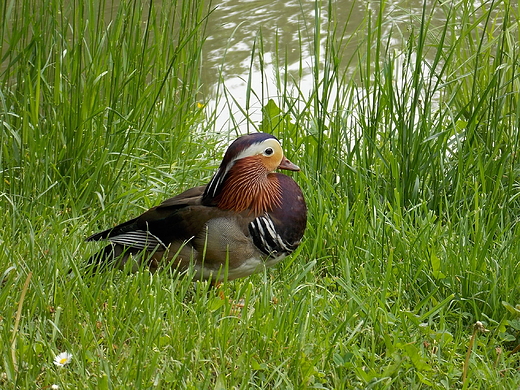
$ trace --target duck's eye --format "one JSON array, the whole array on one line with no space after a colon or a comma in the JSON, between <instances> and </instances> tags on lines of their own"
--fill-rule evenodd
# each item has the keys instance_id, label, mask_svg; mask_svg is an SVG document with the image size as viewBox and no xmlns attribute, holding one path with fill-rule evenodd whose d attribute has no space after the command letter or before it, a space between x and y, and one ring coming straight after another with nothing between
<instances>
[{"instance_id":1,"label":"duck's eye","mask_svg":"<svg viewBox=\"0 0 520 390\"><path fill-rule=\"evenodd\" d=\"M264 151L264 155L269 156L271 156L274 152L274 150L270 147L266 148Z\"/></svg>"}]
</instances>

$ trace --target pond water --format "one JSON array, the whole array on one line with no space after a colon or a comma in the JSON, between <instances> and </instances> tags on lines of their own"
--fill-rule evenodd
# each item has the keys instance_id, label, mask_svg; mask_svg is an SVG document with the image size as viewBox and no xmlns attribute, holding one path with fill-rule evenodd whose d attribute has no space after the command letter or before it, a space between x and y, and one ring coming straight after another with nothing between
<instances>
[{"instance_id":1,"label":"pond water","mask_svg":"<svg viewBox=\"0 0 520 390\"><path fill-rule=\"evenodd\" d=\"M317 16L320 21L320 40L323 45L327 38L327 32L335 28L339 35L353 40L348 44L343 46L341 54L347 60L353 56L360 39L366 39L366 32L360 29L367 17L377 18L382 4L378 1L366 1L338 0L331 3L327 1L318 2L301 0L278 1L266 0L224 0L212 2L215 8L209 19L206 42L204 48L204 67L202 76L209 110L217 108L218 115L214 129L218 131L237 126L245 132L250 125L239 107L247 107L250 121L257 124L261 119L261 108L269 98L277 95L273 53L278 52L280 57L280 66L285 66L297 82L299 93L309 94L314 84L311 73L314 60L312 53ZM386 32L392 30L392 36L398 45L400 38L406 39L412 24L419 25L422 12L422 2L418 0L385 1L382 13L385 21L384 26ZM257 52L261 40L263 47L263 73L260 66L258 54L252 59L252 52ZM251 101L246 102L248 88L254 91ZM235 124L228 120L232 115Z\"/></svg>"},{"instance_id":2,"label":"pond water","mask_svg":"<svg viewBox=\"0 0 520 390\"><path fill-rule=\"evenodd\" d=\"M413 26L417 29L420 24L423 4L421 0L383 0L384 9L380 9L382 2L373 0L286 0L282 1L262 0L213 0L211 5L214 9L209 17L205 34L207 38L203 48L203 64L202 75L204 103L208 111L220 113L215 120L215 131L225 131L238 127L240 132L249 131L252 123L258 124L261 119L261 108L269 99L281 95L276 86L274 66L285 67L292 78L291 82L298 85L291 91L307 97L315 86L311 70L314 65L315 26L320 25L319 38L322 57L329 31L334 30L349 43L341 45L341 56L345 65L354 55L360 41L366 38L366 33L361 26L365 26L367 18L374 20L381 14L384 20L385 35L390 33L396 47L408 38ZM114 19L120 6L119 0L106 1L102 11L107 25ZM164 0L154 0L154 7L160 7ZM442 17L440 13L434 17L440 22ZM261 67L258 52L263 53ZM3 62L0 66L0 71L7 65ZM243 109L247 109L247 121ZM276 65L277 57L280 62Z\"/></svg>"}]
</instances>

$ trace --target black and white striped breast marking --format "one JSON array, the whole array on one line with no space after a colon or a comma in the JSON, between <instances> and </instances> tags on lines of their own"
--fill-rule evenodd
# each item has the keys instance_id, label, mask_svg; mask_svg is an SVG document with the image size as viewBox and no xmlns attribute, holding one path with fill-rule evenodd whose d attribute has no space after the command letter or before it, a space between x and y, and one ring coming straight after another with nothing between
<instances>
[{"instance_id":1,"label":"black and white striped breast marking","mask_svg":"<svg viewBox=\"0 0 520 390\"><path fill-rule=\"evenodd\" d=\"M285 242L281 236L277 232L274 224L271 218L267 214L256 218L251 222L249 224L249 231L256 247L265 254L274 257L283 254L288 255L294 250L293 246Z\"/></svg>"}]
</instances>

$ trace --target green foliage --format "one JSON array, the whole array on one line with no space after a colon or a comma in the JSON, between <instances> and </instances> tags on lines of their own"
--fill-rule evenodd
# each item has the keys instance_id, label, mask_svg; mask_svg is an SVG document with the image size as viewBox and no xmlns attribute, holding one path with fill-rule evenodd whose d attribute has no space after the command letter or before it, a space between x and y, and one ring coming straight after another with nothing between
<instances>
[{"instance_id":1,"label":"green foliage","mask_svg":"<svg viewBox=\"0 0 520 390\"><path fill-rule=\"evenodd\" d=\"M97 248L82 241L88 234L130 217L185 188L207 182L222 155L222 137L209 132L217 114L204 109L200 77L206 25L213 5L189 1L157 2L125 1L115 4L90 1L8 1L2 6L0 88L0 204L5 216L0 232L0 388L99 388L518 388L520 276L519 193L518 10L507 1L488 1L480 7L470 2L425 3L419 17L410 14L410 30L403 31L384 16L385 0L376 13L368 8L358 28L351 31L337 23L334 15L344 3L316 2L313 16L302 14L299 48L310 53L310 71L302 59L296 72L290 71L276 39L273 55L277 92L263 101L262 122L249 124L282 139L287 156L303 169L294 175L304 191L310 212L304 241L296 253L275 269L213 289L186 276L161 273L112 271L88 277L80 272L82 261ZM264 39L260 33L251 60L252 72L257 58L265 72ZM53 357L64 350L74 354L70 365L55 367ZM251 96L266 96L249 85L247 106L240 108L247 118ZM312 75L310 94L302 82L307 71ZM486 328L473 328L477 320Z\"/></svg>"}]
</instances>

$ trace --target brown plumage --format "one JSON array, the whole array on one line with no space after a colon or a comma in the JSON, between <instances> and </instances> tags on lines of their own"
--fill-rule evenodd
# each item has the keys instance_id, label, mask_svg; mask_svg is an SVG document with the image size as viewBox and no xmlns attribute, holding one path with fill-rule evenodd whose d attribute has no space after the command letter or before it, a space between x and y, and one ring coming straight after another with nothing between
<instances>
[{"instance_id":1,"label":"brown plumage","mask_svg":"<svg viewBox=\"0 0 520 390\"><path fill-rule=\"evenodd\" d=\"M249 209L254 215L258 216L265 212L269 211L274 207L279 206L281 202L281 191L279 182L276 174L268 172L261 160L258 157L254 156L238 160L231 169L220 193L216 198L218 207L224 210L232 210L236 212L240 212ZM257 172L257 175L251 175L251 172Z\"/></svg>"},{"instance_id":2,"label":"brown plumage","mask_svg":"<svg viewBox=\"0 0 520 390\"><path fill-rule=\"evenodd\" d=\"M135 218L110 229L90 236L86 241L109 240L110 244L90 258L90 262L99 266L112 263L119 267L132 260L136 267L143 262L147 263L151 270L167 265L182 272L193 266L196 278L216 281L247 276L277 263L297 248L305 230L307 209L301 189L289 176L274 172L277 168L297 171L298 167L285 158L278 140L270 134L257 133L240 137L230 145L218 170L208 185L190 189L166 201Z\"/></svg>"}]
</instances>

